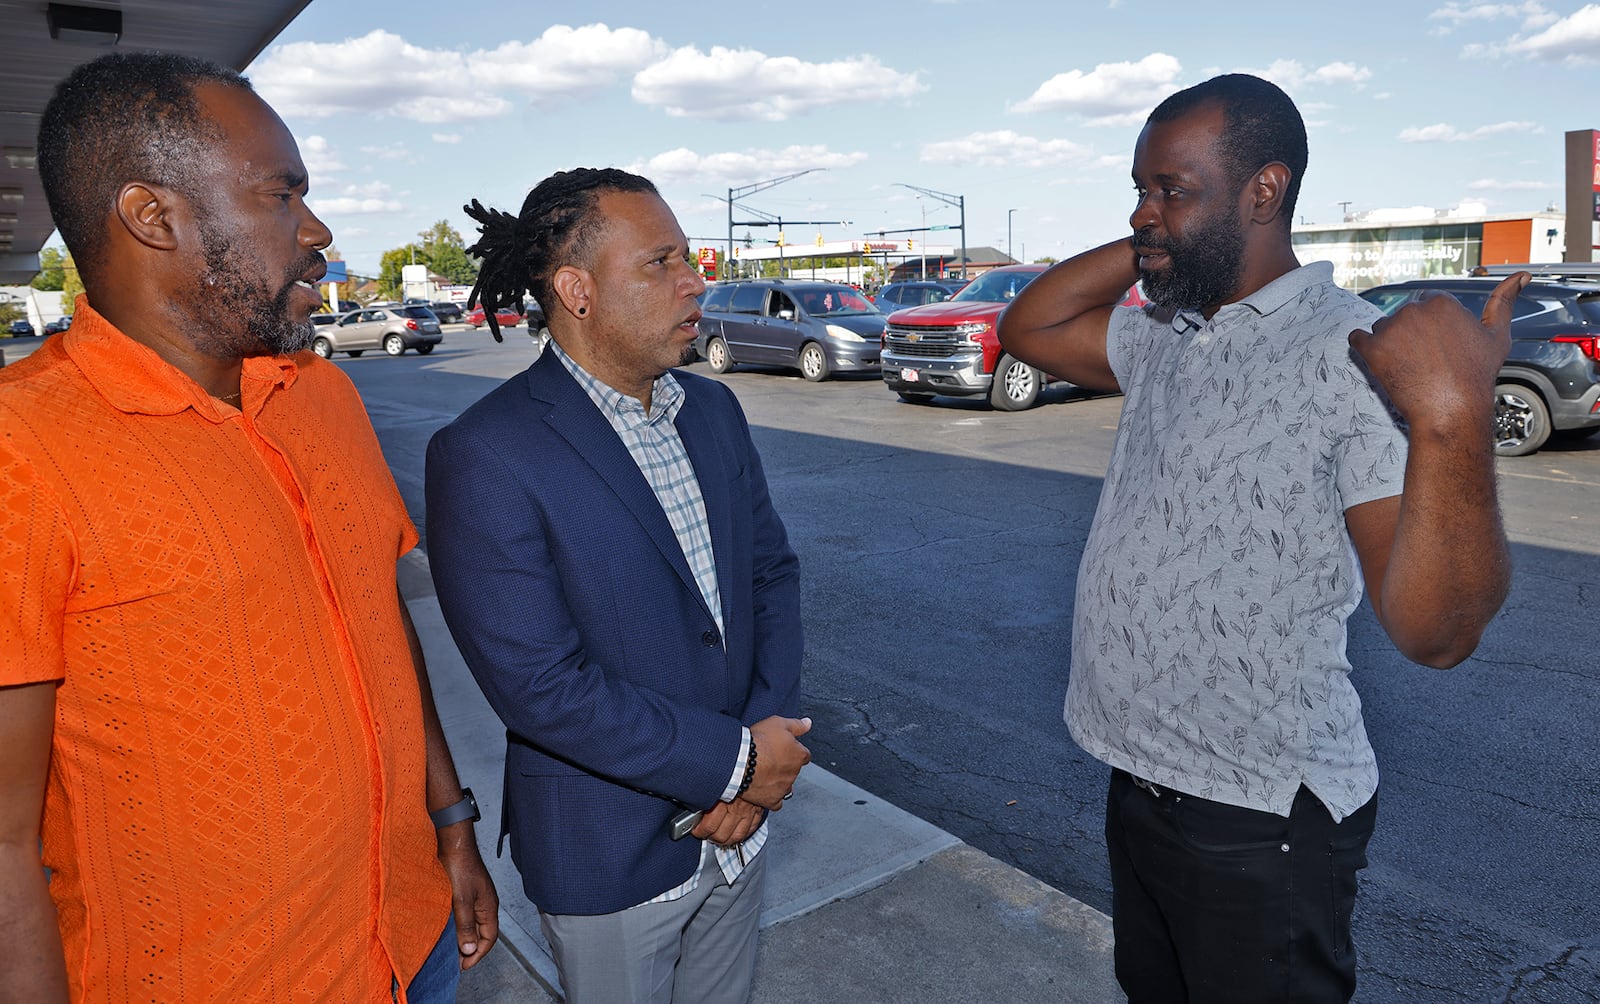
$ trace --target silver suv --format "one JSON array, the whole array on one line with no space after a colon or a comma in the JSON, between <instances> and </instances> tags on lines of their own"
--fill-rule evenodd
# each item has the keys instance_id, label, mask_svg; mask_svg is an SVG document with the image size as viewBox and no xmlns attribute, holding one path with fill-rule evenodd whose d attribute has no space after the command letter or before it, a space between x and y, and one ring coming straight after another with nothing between
<instances>
[{"instance_id":1,"label":"silver suv","mask_svg":"<svg viewBox=\"0 0 1600 1004\"><path fill-rule=\"evenodd\" d=\"M375 306L351 311L341 316L333 323L317 323L311 348L320 356L330 359L335 352L343 352L355 357L372 348L381 348L390 356L400 356L409 348L426 355L442 340L442 331L437 317L426 307L418 305L392 305L379 307Z\"/></svg>"}]
</instances>

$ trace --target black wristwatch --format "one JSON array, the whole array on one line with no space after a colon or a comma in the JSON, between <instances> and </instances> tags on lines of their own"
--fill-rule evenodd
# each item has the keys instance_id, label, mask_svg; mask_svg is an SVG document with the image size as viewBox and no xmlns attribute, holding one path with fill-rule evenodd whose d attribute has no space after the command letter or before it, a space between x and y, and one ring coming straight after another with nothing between
<instances>
[{"instance_id":1,"label":"black wristwatch","mask_svg":"<svg viewBox=\"0 0 1600 1004\"><path fill-rule=\"evenodd\" d=\"M481 813L470 788L462 788L462 800L454 804L429 813L436 828L443 828L469 819L474 822L481 820Z\"/></svg>"}]
</instances>

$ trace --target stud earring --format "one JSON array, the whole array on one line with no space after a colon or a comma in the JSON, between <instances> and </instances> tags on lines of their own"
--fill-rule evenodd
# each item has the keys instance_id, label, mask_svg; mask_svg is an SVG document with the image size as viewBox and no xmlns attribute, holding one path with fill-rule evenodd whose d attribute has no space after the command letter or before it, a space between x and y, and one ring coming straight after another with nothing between
<instances>
[{"instance_id":1,"label":"stud earring","mask_svg":"<svg viewBox=\"0 0 1600 1004\"><path fill-rule=\"evenodd\" d=\"M585 316L587 312L587 307L579 307L576 313L580 316Z\"/></svg>"}]
</instances>

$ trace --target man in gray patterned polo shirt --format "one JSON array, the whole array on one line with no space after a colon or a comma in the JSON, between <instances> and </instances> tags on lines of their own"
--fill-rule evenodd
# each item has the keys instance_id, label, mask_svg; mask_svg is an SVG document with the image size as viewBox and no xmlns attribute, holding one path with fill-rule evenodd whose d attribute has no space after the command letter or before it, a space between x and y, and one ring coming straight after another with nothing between
<instances>
[{"instance_id":1,"label":"man in gray patterned polo shirt","mask_svg":"<svg viewBox=\"0 0 1600 1004\"><path fill-rule=\"evenodd\" d=\"M1132 1002L1348 1001L1356 983L1350 917L1375 817L1378 775L1346 659L1346 622L1365 590L1384 629L1407 658L1443 669L1466 659L1506 595L1511 564L1498 510L1491 448L1492 384L1509 347L1510 304L1527 274L1503 282L1480 321L1447 296L1426 300L1390 318L1333 284L1330 264L1297 262L1289 230L1307 157L1304 124L1290 99L1270 82L1235 73L1172 95L1152 113L1135 147L1133 234L1057 265L1021 294L1003 318L999 337L1009 353L1077 384L1126 394L1116 444L1078 578L1066 720L1078 744L1114 768L1106 807L1118 978ZM1141 279L1154 309L1114 307L1134 279Z\"/></svg>"}]
</instances>

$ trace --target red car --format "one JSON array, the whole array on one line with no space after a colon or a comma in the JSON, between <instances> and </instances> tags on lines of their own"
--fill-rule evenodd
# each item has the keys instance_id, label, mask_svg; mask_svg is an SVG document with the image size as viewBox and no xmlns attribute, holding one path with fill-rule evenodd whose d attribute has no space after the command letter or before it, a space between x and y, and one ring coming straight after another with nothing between
<instances>
[{"instance_id":1,"label":"red car","mask_svg":"<svg viewBox=\"0 0 1600 1004\"><path fill-rule=\"evenodd\" d=\"M906 401L929 402L937 395L986 396L993 407L1008 411L1028 409L1037 402L1042 387L1057 379L1012 357L1001 348L994 332L999 315L1020 290L1048 268L1043 263L1000 267L979 276L948 300L895 311L887 321L880 360L883 382ZM1123 303L1136 306L1144 301L1135 286Z\"/></svg>"},{"instance_id":2,"label":"red car","mask_svg":"<svg viewBox=\"0 0 1600 1004\"><path fill-rule=\"evenodd\" d=\"M498 326L503 329L515 327L523 322L523 315L515 309L506 307L498 310L495 315ZM474 328L480 327L486 324L486 311L481 303L463 315L462 320Z\"/></svg>"}]
</instances>

